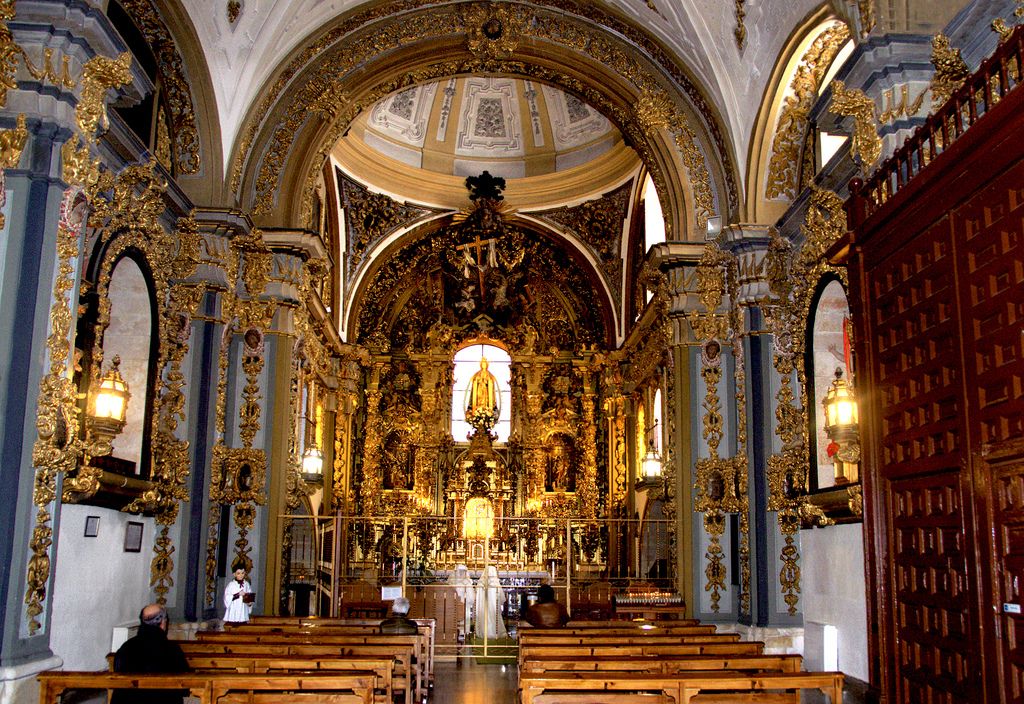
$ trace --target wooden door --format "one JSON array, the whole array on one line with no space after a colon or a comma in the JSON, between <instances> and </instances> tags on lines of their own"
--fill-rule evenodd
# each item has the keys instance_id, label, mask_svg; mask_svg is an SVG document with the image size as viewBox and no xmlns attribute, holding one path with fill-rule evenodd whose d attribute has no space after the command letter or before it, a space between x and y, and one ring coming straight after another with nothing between
<instances>
[{"instance_id":1,"label":"wooden door","mask_svg":"<svg viewBox=\"0 0 1024 704\"><path fill-rule=\"evenodd\" d=\"M996 622L996 651L1000 667L996 670L995 690L1001 690L1000 701L1009 704L1024 704L1024 612L1024 556L1024 443L1014 443L1014 446L987 453L986 462L988 466L993 545L992 556L993 611Z\"/></svg>"}]
</instances>

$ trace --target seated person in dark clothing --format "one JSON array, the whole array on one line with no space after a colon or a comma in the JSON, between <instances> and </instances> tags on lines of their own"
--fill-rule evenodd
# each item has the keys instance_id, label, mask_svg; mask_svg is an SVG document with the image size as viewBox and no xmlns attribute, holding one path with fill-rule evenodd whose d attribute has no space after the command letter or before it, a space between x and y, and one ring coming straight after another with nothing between
<instances>
[{"instance_id":1,"label":"seated person in dark clothing","mask_svg":"<svg viewBox=\"0 0 1024 704\"><path fill-rule=\"evenodd\" d=\"M408 618L408 613L410 609L410 604L409 600L403 597L399 597L393 600L391 608L392 615L381 622L380 627L380 632L385 634L414 635L418 633L418 627L415 621Z\"/></svg>"},{"instance_id":2,"label":"seated person in dark clothing","mask_svg":"<svg viewBox=\"0 0 1024 704\"><path fill-rule=\"evenodd\" d=\"M169 673L188 672L190 668L180 646L167 638L168 616L165 608L158 604L150 604L140 611L140 627L137 634L125 642L116 652L114 660L114 671L132 673ZM188 690L115 690L110 704L182 704L183 697L188 696Z\"/></svg>"},{"instance_id":3,"label":"seated person in dark clothing","mask_svg":"<svg viewBox=\"0 0 1024 704\"><path fill-rule=\"evenodd\" d=\"M553 589L550 585L544 584L538 588L537 601L526 610L526 621L533 626L550 627L558 627L563 626L570 620L565 606L555 600L555 594Z\"/></svg>"}]
</instances>

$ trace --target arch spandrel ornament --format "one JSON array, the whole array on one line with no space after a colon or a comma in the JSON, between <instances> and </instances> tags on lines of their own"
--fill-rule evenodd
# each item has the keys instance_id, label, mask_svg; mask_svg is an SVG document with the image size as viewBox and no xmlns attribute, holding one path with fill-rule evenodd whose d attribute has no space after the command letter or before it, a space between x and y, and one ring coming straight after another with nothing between
<instances>
[{"instance_id":1,"label":"arch spandrel ornament","mask_svg":"<svg viewBox=\"0 0 1024 704\"><path fill-rule=\"evenodd\" d=\"M732 163L720 132L718 118L688 75L644 34L595 8L546 4L492 3L488 5L529 21L504 23L500 41L507 43L503 29L528 28L512 52L471 51L475 28L466 23L476 3L427 8L420 3L407 3L407 14L386 14L381 7L351 15L313 41L277 77L240 136L232 170L231 187L257 215L280 222L304 222L311 216L315 179L331 147L360 113L393 91L418 83L469 73L496 72L517 75L550 84L581 97L616 123L647 165L672 215L669 228L684 240L687 232L700 233L707 219L725 207L733 209L738 200ZM280 198L285 192L295 194L291 201Z\"/></svg>"}]
</instances>

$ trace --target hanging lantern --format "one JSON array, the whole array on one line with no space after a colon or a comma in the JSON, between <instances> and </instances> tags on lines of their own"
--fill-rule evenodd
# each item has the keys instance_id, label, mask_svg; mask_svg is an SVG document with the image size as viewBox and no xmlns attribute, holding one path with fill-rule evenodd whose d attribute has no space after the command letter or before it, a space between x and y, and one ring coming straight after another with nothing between
<instances>
[{"instance_id":1,"label":"hanging lantern","mask_svg":"<svg viewBox=\"0 0 1024 704\"><path fill-rule=\"evenodd\" d=\"M852 388L843 377L842 368L836 368L835 377L823 400L825 415L825 432L834 440L839 441L837 435L851 430L856 432L858 421L858 409Z\"/></svg>"},{"instance_id":2,"label":"hanging lantern","mask_svg":"<svg viewBox=\"0 0 1024 704\"><path fill-rule=\"evenodd\" d=\"M663 468L661 459L655 448L653 437L649 442L647 451L641 463L641 479L661 479Z\"/></svg>"},{"instance_id":3,"label":"hanging lantern","mask_svg":"<svg viewBox=\"0 0 1024 704\"><path fill-rule=\"evenodd\" d=\"M837 367L834 379L823 400L825 421L824 426L825 433L830 440L826 453L834 463L836 484L843 484L857 481L859 476L858 465L860 458L859 431L859 416L857 404L852 387L843 377L842 369Z\"/></svg>"},{"instance_id":4,"label":"hanging lantern","mask_svg":"<svg viewBox=\"0 0 1024 704\"><path fill-rule=\"evenodd\" d=\"M323 463L323 454L316 446L310 446L304 453L302 459L302 471L304 480L310 483L317 483L322 481Z\"/></svg>"},{"instance_id":5,"label":"hanging lantern","mask_svg":"<svg viewBox=\"0 0 1024 704\"><path fill-rule=\"evenodd\" d=\"M115 355L112 360L111 367L106 374L102 375L93 389L89 410L90 429L96 441L98 451L93 453L97 455L109 454L112 450L111 442L125 427L127 405L130 395L128 385L119 372L120 357Z\"/></svg>"}]
</instances>

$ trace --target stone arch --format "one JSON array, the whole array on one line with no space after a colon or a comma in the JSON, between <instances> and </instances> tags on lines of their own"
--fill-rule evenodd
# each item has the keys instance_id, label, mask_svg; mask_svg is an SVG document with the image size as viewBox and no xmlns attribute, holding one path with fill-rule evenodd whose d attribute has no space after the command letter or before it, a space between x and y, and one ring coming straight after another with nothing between
<instances>
[{"instance_id":1,"label":"stone arch","mask_svg":"<svg viewBox=\"0 0 1024 704\"><path fill-rule=\"evenodd\" d=\"M753 130L747 168L744 222L772 223L782 216L799 191L806 176L800 172L808 142L809 112L818 94L822 80L842 47L851 39L850 28L824 4L806 17L789 37L780 54L767 85Z\"/></svg>"},{"instance_id":2,"label":"stone arch","mask_svg":"<svg viewBox=\"0 0 1024 704\"><path fill-rule=\"evenodd\" d=\"M685 68L673 62L659 45L641 30L592 4L568 8L552 1L529 4L464 2L440 6L414 2L390 14L382 7L348 13L300 48L263 91L264 99L251 110L233 152L230 185L244 208L249 208L265 226L305 227L310 221L315 178L331 148L359 113L390 92L422 82L477 72L500 73L546 82L581 97L615 123L654 177L668 216L670 239L703 239L707 218L736 211L738 199L734 169L718 115ZM502 29L494 40L483 35L483 24L497 18Z\"/></svg>"},{"instance_id":3,"label":"stone arch","mask_svg":"<svg viewBox=\"0 0 1024 704\"><path fill-rule=\"evenodd\" d=\"M215 202L225 197L223 182L223 155L219 146L222 140L217 104L206 58L191 19L181 0L168 0L158 3L153 0L120 0L120 4L136 25L154 53L168 98L174 135L172 154L177 166L177 182L196 202Z\"/></svg>"}]
</instances>

